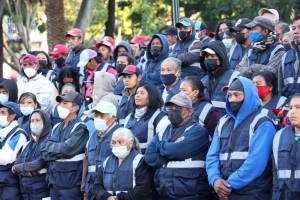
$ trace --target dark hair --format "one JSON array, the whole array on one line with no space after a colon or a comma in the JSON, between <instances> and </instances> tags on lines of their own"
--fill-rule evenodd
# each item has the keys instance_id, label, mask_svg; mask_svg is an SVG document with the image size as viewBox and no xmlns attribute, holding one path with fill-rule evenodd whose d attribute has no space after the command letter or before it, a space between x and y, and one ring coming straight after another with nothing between
<instances>
[{"instance_id":1,"label":"dark hair","mask_svg":"<svg viewBox=\"0 0 300 200\"><path fill-rule=\"evenodd\" d=\"M293 22L293 23L298 20L300 20L300 14L298 14L294 17Z\"/></svg>"},{"instance_id":2,"label":"dark hair","mask_svg":"<svg viewBox=\"0 0 300 200\"><path fill-rule=\"evenodd\" d=\"M134 59L133 55L128 52L122 52L118 54L118 57L123 56L127 57L128 64L131 65L129 64L134 64L135 63L135 59Z\"/></svg>"},{"instance_id":3,"label":"dark hair","mask_svg":"<svg viewBox=\"0 0 300 200\"><path fill-rule=\"evenodd\" d=\"M217 24L215 31L215 40L221 40L223 39L218 37L220 36L218 35L220 26L222 25L220 24L226 24L228 28L228 29L234 26L235 25L234 22L228 19L225 19L221 21Z\"/></svg>"},{"instance_id":4,"label":"dark hair","mask_svg":"<svg viewBox=\"0 0 300 200\"><path fill-rule=\"evenodd\" d=\"M63 79L67 77L68 78L73 78L73 83L72 83L75 87L76 92L80 92L79 76L79 72L73 68L69 67L64 67L59 74L59 76L57 78L57 82L59 83L59 87L58 90L59 94L61 94L62 88L64 84L63 81Z\"/></svg>"},{"instance_id":5,"label":"dark hair","mask_svg":"<svg viewBox=\"0 0 300 200\"><path fill-rule=\"evenodd\" d=\"M267 85L267 86L272 87L273 87L272 90L272 94L274 95L278 94L278 91L277 80L275 76L272 72L266 71L259 71L255 72L252 78L252 79L256 76L262 76L264 79Z\"/></svg>"},{"instance_id":6,"label":"dark hair","mask_svg":"<svg viewBox=\"0 0 300 200\"><path fill-rule=\"evenodd\" d=\"M48 69L52 69L52 61L48 54L44 51L35 51L35 54L33 55L37 56L37 54L41 53L45 55L47 60L47 67ZM41 68L39 68L38 73L42 72L41 71Z\"/></svg>"},{"instance_id":7,"label":"dark hair","mask_svg":"<svg viewBox=\"0 0 300 200\"><path fill-rule=\"evenodd\" d=\"M29 97L33 99L34 103L37 104L37 108L41 108L41 107L38 101L37 100L36 96L32 93L30 92L24 92L24 94L23 92L19 98L19 103L21 104L22 101L26 99L25 98Z\"/></svg>"},{"instance_id":8,"label":"dark hair","mask_svg":"<svg viewBox=\"0 0 300 200\"><path fill-rule=\"evenodd\" d=\"M8 112L8 115L16 114L15 118L13 119L15 120L19 119L18 118L16 113L10 108L6 107Z\"/></svg>"},{"instance_id":9,"label":"dark hair","mask_svg":"<svg viewBox=\"0 0 300 200\"><path fill-rule=\"evenodd\" d=\"M158 90L156 86L152 83L148 82L143 82L145 83L141 83L137 88L144 87L145 89L148 93L149 99L149 103L147 106L147 111L144 116L145 117L144 119L146 120L150 119L157 109L161 108L163 105L163 101L161 95ZM133 118L135 114L135 109L137 108L137 104L136 106L135 101L133 101L133 110L132 114Z\"/></svg>"},{"instance_id":10,"label":"dark hair","mask_svg":"<svg viewBox=\"0 0 300 200\"><path fill-rule=\"evenodd\" d=\"M230 31L229 29L224 32L224 33L230 37L234 39L235 39L235 35L231 32Z\"/></svg>"},{"instance_id":11,"label":"dark hair","mask_svg":"<svg viewBox=\"0 0 300 200\"><path fill-rule=\"evenodd\" d=\"M202 82L199 77L195 76L188 76L184 78L183 81L188 81L191 85L192 90L195 91L193 90L198 90L199 92L197 97L200 98L204 96L204 87Z\"/></svg>"},{"instance_id":12,"label":"dark hair","mask_svg":"<svg viewBox=\"0 0 300 200\"><path fill-rule=\"evenodd\" d=\"M283 31L281 32L284 33L291 31L290 30L290 28L288 24L284 22L279 22L275 24L277 25L276 26Z\"/></svg>"},{"instance_id":13,"label":"dark hair","mask_svg":"<svg viewBox=\"0 0 300 200\"><path fill-rule=\"evenodd\" d=\"M97 51L97 57L94 57L94 58L97 63L101 63L103 59L103 54L100 52L99 51L96 47L92 46L94 47L89 47L89 49L94 50L96 53Z\"/></svg>"}]
</instances>

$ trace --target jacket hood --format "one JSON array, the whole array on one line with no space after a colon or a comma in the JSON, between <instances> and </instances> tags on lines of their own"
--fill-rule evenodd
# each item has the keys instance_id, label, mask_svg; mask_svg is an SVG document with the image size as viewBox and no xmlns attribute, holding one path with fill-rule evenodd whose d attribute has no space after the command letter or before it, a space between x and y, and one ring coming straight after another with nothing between
<instances>
[{"instance_id":1,"label":"jacket hood","mask_svg":"<svg viewBox=\"0 0 300 200\"><path fill-rule=\"evenodd\" d=\"M185 40L186 41L191 40L189 39L194 39L196 34L195 26L193 20L192 20L189 18L183 18L180 20L185 20L190 21L188 22L192 25L190 26L192 31L190 37ZM179 32L181 31L178 31L178 36L180 40L181 40L179 36Z\"/></svg>"},{"instance_id":2,"label":"jacket hood","mask_svg":"<svg viewBox=\"0 0 300 200\"><path fill-rule=\"evenodd\" d=\"M216 52L216 53L220 58L222 63L221 64L221 68L225 69L229 69L228 62L227 53L226 48L222 41L210 41L209 43L202 48L202 51L207 48L209 48ZM204 60L205 62L205 54L202 55L202 57L200 53L200 64L202 69L206 72L208 72Z\"/></svg>"},{"instance_id":3,"label":"jacket hood","mask_svg":"<svg viewBox=\"0 0 300 200\"><path fill-rule=\"evenodd\" d=\"M132 56L133 54L133 50L131 46L128 42L124 41L121 41L115 48L113 54L113 59L116 63L118 55L117 51L118 53L118 48L121 46L125 48L129 54L130 53Z\"/></svg>"},{"instance_id":4,"label":"jacket hood","mask_svg":"<svg viewBox=\"0 0 300 200\"><path fill-rule=\"evenodd\" d=\"M8 90L9 94L9 96L8 101L15 102L15 103L18 102L18 88L16 82L12 80L4 80L4 81L0 83L0 87L4 87Z\"/></svg>"},{"instance_id":5,"label":"jacket hood","mask_svg":"<svg viewBox=\"0 0 300 200\"><path fill-rule=\"evenodd\" d=\"M229 115L235 119L235 121L234 128L243 121L246 117L252 113L261 106L262 103L259 97L258 98L258 93L257 89L250 79L240 76L236 77L238 78L233 79L232 83L233 82L237 79L242 83L244 90L244 100L242 105L240 109L237 114L238 115L234 114L230 106L228 99L228 95L227 94L226 101L226 110Z\"/></svg>"},{"instance_id":6,"label":"jacket hood","mask_svg":"<svg viewBox=\"0 0 300 200\"><path fill-rule=\"evenodd\" d=\"M169 47L168 40L166 36L161 34L156 34L154 35L153 35L151 40L147 46L146 51L147 60L150 60L148 61L154 60L154 58L150 52L152 40L155 38L159 38L160 39L162 44L162 48L160 53L159 56L158 56L155 61L156 61L156 60L161 61L167 58L168 56L169 58Z\"/></svg>"},{"instance_id":7,"label":"jacket hood","mask_svg":"<svg viewBox=\"0 0 300 200\"><path fill-rule=\"evenodd\" d=\"M96 71L94 74L94 86L97 86L93 88L93 95L92 93L93 101L93 106L96 106L99 101L105 96L111 93L113 94L113 91L116 84L116 80L115 76L109 73L102 70L100 71Z\"/></svg>"},{"instance_id":8,"label":"jacket hood","mask_svg":"<svg viewBox=\"0 0 300 200\"><path fill-rule=\"evenodd\" d=\"M37 112L41 114L44 122L44 126L42 132L40 136L40 140L41 139L45 137L52 131L51 120L49 115L45 110L39 109L37 109L33 111L29 118L28 133L30 133L29 135L31 139L32 140L34 141L33 137L31 135L30 124L32 115L34 114L32 113L37 113Z\"/></svg>"}]
</instances>

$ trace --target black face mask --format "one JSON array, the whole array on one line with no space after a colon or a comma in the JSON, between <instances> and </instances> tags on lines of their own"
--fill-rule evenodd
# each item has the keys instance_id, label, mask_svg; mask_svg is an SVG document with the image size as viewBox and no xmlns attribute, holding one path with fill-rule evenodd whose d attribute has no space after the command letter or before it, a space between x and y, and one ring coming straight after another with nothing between
<instances>
[{"instance_id":1,"label":"black face mask","mask_svg":"<svg viewBox=\"0 0 300 200\"><path fill-rule=\"evenodd\" d=\"M182 110L172 110L168 111L168 118L170 122L173 126L177 126L183 122L185 120L182 117Z\"/></svg>"},{"instance_id":2,"label":"black face mask","mask_svg":"<svg viewBox=\"0 0 300 200\"><path fill-rule=\"evenodd\" d=\"M152 46L151 45L150 52L153 56L157 58L161 52L162 47L160 46Z\"/></svg>"},{"instance_id":3,"label":"black face mask","mask_svg":"<svg viewBox=\"0 0 300 200\"><path fill-rule=\"evenodd\" d=\"M236 38L237 43L242 45L243 43L244 45L244 41L245 42L247 38L244 38L245 33L236 33L235 40Z\"/></svg>"},{"instance_id":4,"label":"black face mask","mask_svg":"<svg viewBox=\"0 0 300 200\"><path fill-rule=\"evenodd\" d=\"M45 60L39 60L40 70L42 73L42 74L46 73L48 69L47 65L47 61Z\"/></svg>"},{"instance_id":5,"label":"black face mask","mask_svg":"<svg viewBox=\"0 0 300 200\"><path fill-rule=\"evenodd\" d=\"M218 33L219 40L223 40L224 32L219 32L221 33Z\"/></svg>"},{"instance_id":6,"label":"black face mask","mask_svg":"<svg viewBox=\"0 0 300 200\"><path fill-rule=\"evenodd\" d=\"M231 108L234 113L237 114L243 103L243 101L239 101L241 102L229 102Z\"/></svg>"},{"instance_id":7,"label":"black face mask","mask_svg":"<svg viewBox=\"0 0 300 200\"><path fill-rule=\"evenodd\" d=\"M189 38L191 33L189 30L188 32L184 31L180 31L179 34L180 39L183 41L184 41L188 38Z\"/></svg>"},{"instance_id":8,"label":"black face mask","mask_svg":"<svg viewBox=\"0 0 300 200\"><path fill-rule=\"evenodd\" d=\"M287 51L291 49L291 47L290 43L285 43L287 44L282 44L286 50Z\"/></svg>"},{"instance_id":9,"label":"black face mask","mask_svg":"<svg viewBox=\"0 0 300 200\"><path fill-rule=\"evenodd\" d=\"M207 69L209 72L213 72L214 71L220 67L221 66L217 64L217 59L205 59L205 65Z\"/></svg>"},{"instance_id":10,"label":"black face mask","mask_svg":"<svg viewBox=\"0 0 300 200\"><path fill-rule=\"evenodd\" d=\"M124 64L118 64L117 63L116 68L118 74L122 72L123 72L124 68L125 70L126 65Z\"/></svg>"},{"instance_id":11,"label":"black face mask","mask_svg":"<svg viewBox=\"0 0 300 200\"><path fill-rule=\"evenodd\" d=\"M64 61L65 61L63 57L61 57L57 59L56 58L55 62L58 67L61 67Z\"/></svg>"}]
</instances>

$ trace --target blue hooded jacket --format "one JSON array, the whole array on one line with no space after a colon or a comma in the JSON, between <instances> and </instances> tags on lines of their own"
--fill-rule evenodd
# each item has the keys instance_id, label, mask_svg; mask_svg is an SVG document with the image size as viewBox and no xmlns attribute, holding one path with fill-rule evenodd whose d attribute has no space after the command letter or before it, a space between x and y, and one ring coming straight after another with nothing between
<instances>
[{"instance_id":1,"label":"blue hooded jacket","mask_svg":"<svg viewBox=\"0 0 300 200\"><path fill-rule=\"evenodd\" d=\"M161 64L168 56L169 58L169 47L168 40L166 36L161 34L155 34L147 46L146 51L147 60L145 69L143 72L143 78L142 82L150 82L156 85L157 86L163 86L162 81L161 83L160 74ZM155 60L150 51L151 47L152 40L155 38L159 38L161 40L162 46L162 47L161 51L159 55Z\"/></svg>"},{"instance_id":2,"label":"blue hooded jacket","mask_svg":"<svg viewBox=\"0 0 300 200\"><path fill-rule=\"evenodd\" d=\"M252 181L262 174L266 167L267 166L272 149L272 144L273 138L276 132L275 128L271 121L266 121L261 124L254 132L252 137L250 141L248 155L241 167L230 175L227 180L228 184L234 189L239 189L246 186ZM250 79L244 77L238 76L236 79L240 80L244 88L244 101L240 109L237 114L234 114L229 104L228 94L226 100L226 108L227 114L235 120L234 125L234 129L248 116L261 106L261 100L259 99L257 89ZM206 160L206 170L208 175L208 179L211 186L213 186L214 181L222 177L219 167L220 146L220 142L218 130L218 127L216 127L212 143L208 152Z\"/></svg>"},{"instance_id":3,"label":"blue hooded jacket","mask_svg":"<svg viewBox=\"0 0 300 200\"><path fill-rule=\"evenodd\" d=\"M118 56L118 52L117 52L119 47L124 47L127 51L129 53L132 55L133 55L133 50L129 43L125 41L121 41L115 48L113 54L113 59L115 63L116 63Z\"/></svg>"}]
</instances>

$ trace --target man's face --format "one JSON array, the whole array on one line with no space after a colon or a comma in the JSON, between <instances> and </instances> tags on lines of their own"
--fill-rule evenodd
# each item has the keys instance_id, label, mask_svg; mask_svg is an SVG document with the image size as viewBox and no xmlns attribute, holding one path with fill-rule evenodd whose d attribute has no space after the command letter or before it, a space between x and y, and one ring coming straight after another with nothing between
<instances>
[{"instance_id":1,"label":"man's face","mask_svg":"<svg viewBox=\"0 0 300 200\"><path fill-rule=\"evenodd\" d=\"M232 90L228 90L228 101L231 102L240 102L244 100L244 92L240 91Z\"/></svg>"},{"instance_id":2,"label":"man's face","mask_svg":"<svg viewBox=\"0 0 300 200\"><path fill-rule=\"evenodd\" d=\"M123 52L127 52L126 48L122 46L120 46L119 48L118 46L117 53L118 54Z\"/></svg>"},{"instance_id":3,"label":"man's face","mask_svg":"<svg viewBox=\"0 0 300 200\"><path fill-rule=\"evenodd\" d=\"M124 74L123 76L123 80L125 87L125 88L129 89L133 89L133 88L137 87L141 80L141 75L137 76L139 75L133 74Z\"/></svg>"},{"instance_id":4,"label":"man's face","mask_svg":"<svg viewBox=\"0 0 300 200\"><path fill-rule=\"evenodd\" d=\"M172 61L164 61L161 66L161 74L163 75L172 74L176 74L175 63Z\"/></svg>"},{"instance_id":5,"label":"man's face","mask_svg":"<svg viewBox=\"0 0 300 200\"><path fill-rule=\"evenodd\" d=\"M206 53L205 56L206 59L217 59L217 64L220 65L221 65L221 61L219 57L215 54L212 54Z\"/></svg>"},{"instance_id":6,"label":"man's face","mask_svg":"<svg viewBox=\"0 0 300 200\"><path fill-rule=\"evenodd\" d=\"M119 56L117 59L116 63L119 64L129 65L129 63L126 56Z\"/></svg>"},{"instance_id":7,"label":"man's face","mask_svg":"<svg viewBox=\"0 0 300 200\"><path fill-rule=\"evenodd\" d=\"M71 48L72 49L76 49L80 47L81 47L83 40L83 38L79 37L81 38L77 37L70 36L66 38L68 39L68 44Z\"/></svg>"},{"instance_id":8,"label":"man's face","mask_svg":"<svg viewBox=\"0 0 300 200\"><path fill-rule=\"evenodd\" d=\"M161 40L159 38L155 37L155 39L154 37L151 43L151 46L162 46Z\"/></svg>"},{"instance_id":9,"label":"man's face","mask_svg":"<svg viewBox=\"0 0 300 200\"><path fill-rule=\"evenodd\" d=\"M294 20L292 27L292 32L294 40L297 45L300 45L300 19L295 21Z\"/></svg>"},{"instance_id":10,"label":"man's face","mask_svg":"<svg viewBox=\"0 0 300 200\"><path fill-rule=\"evenodd\" d=\"M194 111L193 112L193 108L188 108L179 106L173 103L172 103L168 106L167 110L181 110L181 116L183 120L184 118L183 122L178 125L178 127L182 126L184 124L189 120L190 120L192 115Z\"/></svg>"},{"instance_id":11,"label":"man's face","mask_svg":"<svg viewBox=\"0 0 300 200\"><path fill-rule=\"evenodd\" d=\"M169 45L170 46L176 43L177 41L177 36L169 34L164 35L167 37Z\"/></svg>"},{"instance_id":12,"label":"man's face","mask_svg":"<svg viewBox=\"0 0 300 200\"><path fill-rule=\"evenodd\" d=\"M264 12L262 15L262 16L267 17L276 23L277 21L278 23L278 19L276 19L275 15L269 12Z\"/></svg>"},{"instance_id":13,"label":"man's face","mask_svg":"<svg viewBox=\"0 0 300 200\"><path fill-rule=\"evenodd\" d=\"M261 32L261 33L264 37L265 39L268 35L269 34L267 29L261 30L263 29L259 26L254 26L256 27L251 28L251 32Z\"/></svg>"},{"instance_id":14,"label":"man's face","mask_svg":"<svg viewBox=\"0 0 300 200\"><path fill-rule=\"evenodd\" d=\"M68 85L64 85L66 86L63 86L62 90L61 95L65 95L71 91L75 91L74 87Z\"/></svg>"},{"instance_id":15,"label":"man's face","mask_svg":"<svg viewBox=\"0 0 300 200\"><path fill-rule=\"evenodd\" d=\"M8 110L8 108L4 107L0 107L0 116L5 116L8 118L6 120L9 122L13 121L16 115L16 114L9 115Z\"/></svg>"},{"instance_id":16,"label":"man's face","mask_svg":"<svg viewBox=\"0 0 300 200\"><path fill-rule=\"evenodd\" d=\"M0 87L0 94L7 95L9 95L8 90L4 87Z\"/></svg>"},{"instance_id":17,"label":"man's face","mask_svg":"<svg viewBox=\"0 0 300 200\"><path fill-rule=\"evenodd\" d=\"M179 31L190 32L191 31L191 27L189 26L185 26L181 24L179 28Z\"/></svg>"}]
</instances>

